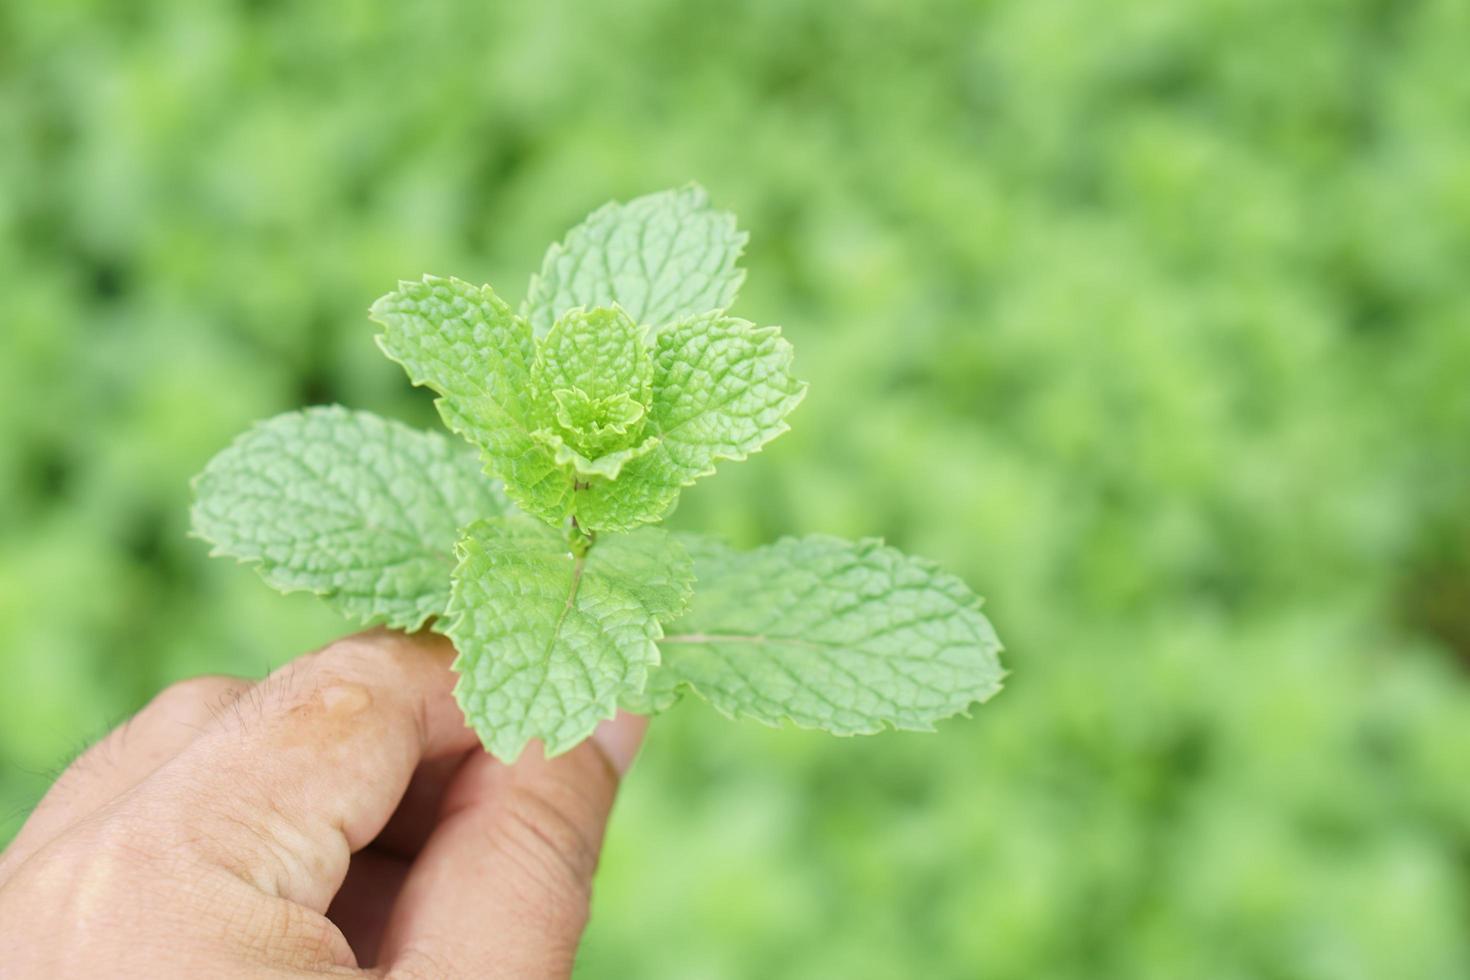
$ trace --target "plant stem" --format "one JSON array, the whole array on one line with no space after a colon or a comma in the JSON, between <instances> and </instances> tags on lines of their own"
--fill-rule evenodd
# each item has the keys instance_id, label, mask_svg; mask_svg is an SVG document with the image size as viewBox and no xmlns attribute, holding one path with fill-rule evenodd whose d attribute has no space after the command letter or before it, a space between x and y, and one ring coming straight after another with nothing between
<instances>
[{"instance_id":1,"label":"plant stem","mask_svg":"<svg viewBox=\"0 0 1470 980\"><path fill-rule=\"evenodd\" d=\"M572 553L579 558L584 558L596 542L596 531L585 531L578 523L575 516L572 516L568 533L568 544Z\"/></svg>"}]
</instances>

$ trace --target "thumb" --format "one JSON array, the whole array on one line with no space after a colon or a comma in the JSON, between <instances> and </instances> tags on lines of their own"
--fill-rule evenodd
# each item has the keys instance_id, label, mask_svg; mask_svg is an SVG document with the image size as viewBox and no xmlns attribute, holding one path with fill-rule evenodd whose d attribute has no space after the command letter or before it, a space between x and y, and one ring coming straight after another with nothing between
<instances>
[{"instance_id":1,"label":"thumb","mask_svg":"<svg viewBox=\"0 0 1470 980\"><path fill-rule=\"evenodd\" d=\"M591 888L607 821L620 779L638 750L648 719L624 713L602 725L588 742L550 761L533 746L513 765L504 765L483 752L472 752L447 788L439 820L405 881L380 945L379 966L423 967L429 974L455 976L568 976L587 919Z\"/></svg>"}]
</instances>

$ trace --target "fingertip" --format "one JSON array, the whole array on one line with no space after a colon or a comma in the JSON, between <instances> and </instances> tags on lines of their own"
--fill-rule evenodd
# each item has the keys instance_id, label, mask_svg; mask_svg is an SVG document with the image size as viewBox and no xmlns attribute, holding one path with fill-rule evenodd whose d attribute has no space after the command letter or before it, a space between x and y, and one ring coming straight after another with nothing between
<instances>
[{"instance_id":1,"label":"fingertip","mask_svg":"<svg viewBox=\"0 0 1470 980\"><path fill-rule=\"evenodd\" d=\"M601 723L591 737L620 777L624 775L631 766L641 746L649 721L647 717L619 710L615 717Z\"/></svg>"},{"instance_id":2,"label":"fingertip","mask_svg":"<svg viewBox=\"0 0 1470 980\"><path fill-rule=\"evenodd\" d=\"M456 650L449 638L427 626L411 633L382 626L376 626L340 640L334 645L356 641L376 645L400 652L409 657L426 657L438 664L448 667L456 657Z\"/></svg>"},{"instance_id":3,"label":"fingertip","mask_svg":"<svg viewBox=\"0 0 1470 980\"><path fill-rule=\"evenodd\" d=\"M548 758L534 741L514 764L503 764L487 753L470 751L445 792L437 824L420 851L384 934L378 965L404 966L428 949L467 976L567 975L571 956L587 922L590 888L620 778L634 762L649 719L620 711L573 750ZM486 933L485 922L517 922L515 930Z\"/></svg>"}]
</instances>

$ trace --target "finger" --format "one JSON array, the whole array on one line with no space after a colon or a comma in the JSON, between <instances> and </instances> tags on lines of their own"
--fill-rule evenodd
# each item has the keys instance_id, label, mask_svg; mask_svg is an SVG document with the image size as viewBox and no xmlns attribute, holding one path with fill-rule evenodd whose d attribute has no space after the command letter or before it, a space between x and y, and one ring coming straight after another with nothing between
<instances>
[{"instance_id":1,"label":"finger","mask_svg":"<svg viewBox=\"0 0 1470 980\"><path fill-rule=\"evenodd\" d=\"M163 690L140 711L87 750L66 769L38 805L0 860L0 869L17 866L33 852L145 779L216 723L254 685L246 680L223 676L202 676L178 682Z\"/></svg>"},{"instance_id":2,"label":"finger","mask_svg":"<svg viewBox=\"0 0 1470 980\"><path fill-rule=\"evenodd\" d=\"M404 859L412 859L417 855L435 826L444 795L453 776L465 759L466 753L459 753L424 762L414 774L397 808L383 829L372 842L371 848Z\"/></svg>"},{"instance_id":3,"label":"finger","mask_svg":"<svg viewBox=\"0 0 1470 980\"><path fill-rule=\"evenodd\" d=\"M411 864L406 860L380 851L375 847L369 847L353 856L344 884L328 909L327 916L343 934L357 959L359 967L372 968L377 962L379 941Z\"/></svg>"},{"instance_id":4,"label":"finger","mask_svg":"<svg viewBox=\"0 0 1470 980\"><path fill-rule=\"evenodd\" d=\"M482 753L471 753L447 791L439 826L429 838L402 889L383 938L378 963L467 976L567 975L586 920L592 879L618 782L636 753L648 721L622 713L615 721L604 723L592 739L563 756L547 761L534 748L509 767Z\"/></svg>"},{"instance_id":5,"label":"finger","mask_svg":"<svg viewBox=\"0 0 1470 980\"><path fill-rule=\"evenodd\" d=\"M375 965L379 939L414 858L433 829L444 794L452 777L464 760L466 754L460 753L422 763L415 772L397 808L384 828L370 844L352 856L345 880L330 905L326 916L342 931L362 968Z\"/></svg>"},{"instance_id":6,"label":"finger","mask_svg":"<svg viewBox=\"0 0 1470 980\"><path fill-rule=\"evenodd\" d=\"M226 728L204 734L130 798L163 838L251 883L262 892L323 913L343 880L351 855L380 833L421 761L464 751L476 742L452 697L451 644L428 634L411 636L379 630L353 636L298 660L256 687Z\"/></svg>"}]
</instances>

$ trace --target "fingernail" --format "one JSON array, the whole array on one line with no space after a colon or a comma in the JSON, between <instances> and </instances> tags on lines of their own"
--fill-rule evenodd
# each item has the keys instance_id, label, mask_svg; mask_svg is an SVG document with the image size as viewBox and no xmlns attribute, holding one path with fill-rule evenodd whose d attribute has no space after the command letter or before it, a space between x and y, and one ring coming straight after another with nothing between
<instances>
[{"instance_id":1,"label":"fingernail","mask_svg":"<svg viewBox=\"0 0 1470 980\"><path fill-rule=\"evenodd\" d=\"M628 713L620 710L615 718L602 722L591 736L620 776L626 773L632 764L640 748L648 722L646 717Z\"/></svg>"}]
</instances>

